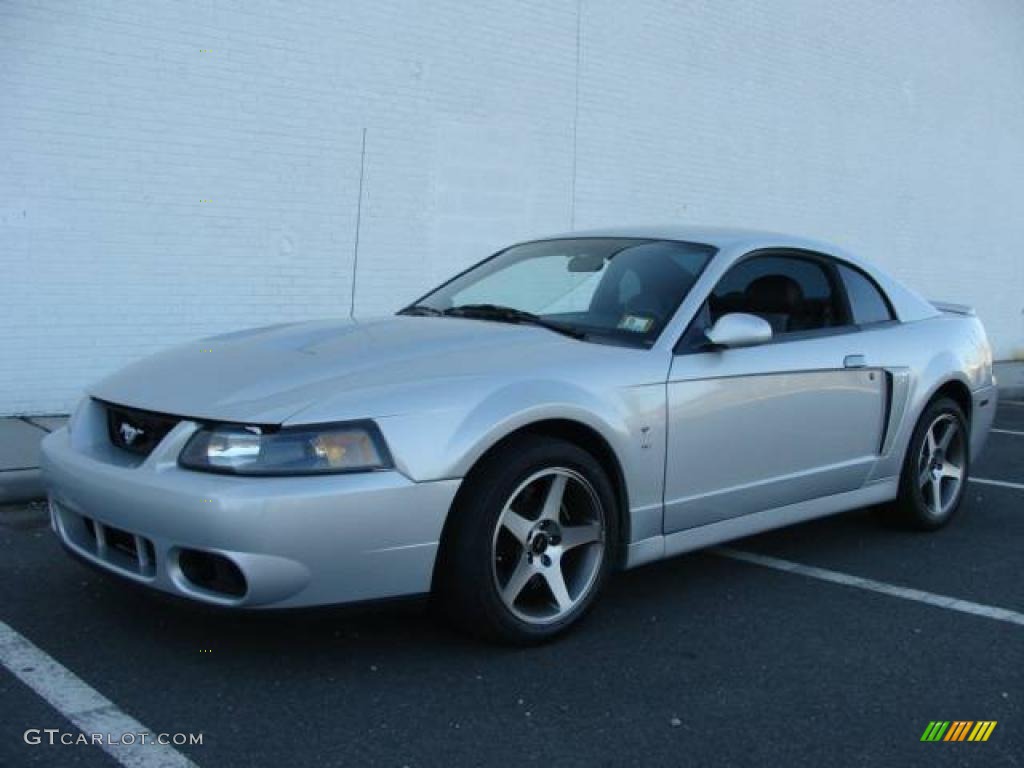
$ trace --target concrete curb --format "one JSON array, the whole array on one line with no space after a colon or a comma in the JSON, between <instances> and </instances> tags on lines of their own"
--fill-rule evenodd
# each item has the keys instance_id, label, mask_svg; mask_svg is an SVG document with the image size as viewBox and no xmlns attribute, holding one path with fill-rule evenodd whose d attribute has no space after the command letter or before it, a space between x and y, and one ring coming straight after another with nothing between
<instances>
[{"instance_id":1,"label":"concrete curb","mask_svg":"<svg viewBox=\"0 0 1024 768\"><path fill-rule=\"evenodd\" d=\"M0 418L0 504L19 504L44 498L44 491L39 463L39 446L45 436L65 423L67 416L43 416L39 417Z\"/></svg>"},{"instance_id":2,"label":"concrete curb","mask_svg":"<svg viewBox=\"0 0 1024 768\"><path fill-rule=\"evenodd\" d=\"M16 504L39 500L45 496L40 469L36 468L0 471L0 504Z\"/></svg>"},{"instance_id":3,"label":"concrete curb","mask_svg":"<svg viewBox=\"0 0 1024 768\"><path fill-rule=\"evenodd\" d=\"M1001 400L1019 400L1024 399L1024 361L1006 361L994 363L993 368L998 384L999 396Z\"/></svg>"}]
</instances>

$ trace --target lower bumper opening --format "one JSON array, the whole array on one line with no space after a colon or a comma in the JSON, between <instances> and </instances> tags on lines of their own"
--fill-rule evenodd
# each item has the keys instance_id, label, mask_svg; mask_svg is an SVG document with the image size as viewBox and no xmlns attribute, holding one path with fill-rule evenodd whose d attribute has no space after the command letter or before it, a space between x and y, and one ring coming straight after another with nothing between
<instances>
[{"instance_id":1,"label":"lower bumper opening","mask_svg":"<svg viewBox=\"0 0 1024 768\"><path fill-rule=\"evenodd\" d=\"M199 589L236 598L244 596L247 590L246 580L240 569L228 558L218 554L188 549L184 549L179 552L178 563L181 573L187 581Z\"/></svg>"},{"instance_id":2,"label":"lower bumper opening","mask_svg":"<svg viewBox=\"0 0 1024 768\"><path fill-rule=\"evenodd\" d=\"M97 521L88 517L81 516L59 505L54 507L56 514L60 515L65 536L76 545L94 557L117 568L151 579L155 574L156 558L154 545L148 538Z\"/></svg>"}]
</instances>

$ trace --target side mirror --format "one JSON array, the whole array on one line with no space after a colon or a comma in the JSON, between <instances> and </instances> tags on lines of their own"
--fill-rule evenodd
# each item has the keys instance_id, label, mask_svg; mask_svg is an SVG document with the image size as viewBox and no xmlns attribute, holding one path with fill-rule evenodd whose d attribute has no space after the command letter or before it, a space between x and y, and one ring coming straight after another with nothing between
<instances>
[{"instance_id":1,"label":"side mirror","mask_svg":"<svg viewBox=\"0 0 1024 768\"><path fill-rule=\"evenodd\" d=\"M726 348L750 346L766 343L772 339L772 329L769 323L763 319L754 315L742 313L731 313L721 316L705 334L708 341L717 346Z\"/></svg>"}]
</instances>

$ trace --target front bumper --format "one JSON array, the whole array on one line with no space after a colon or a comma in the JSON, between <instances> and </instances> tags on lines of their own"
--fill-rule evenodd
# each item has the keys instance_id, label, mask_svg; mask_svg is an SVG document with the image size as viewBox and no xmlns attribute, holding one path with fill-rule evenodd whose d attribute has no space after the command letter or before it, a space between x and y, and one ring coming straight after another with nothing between
<instances>
[{"instance_id":1,"label":"front bumper","mask_svg":"<svg viewBox=\"0 0 1024 768\"><path fill-rule=\"evenodd\" d=\"M73 425L74 434L63 428L49 435L42 444L42 470L49 497L52 527L67 548L91 563L132 580L169 593L209 603L242 607L295 607L361 601L429 592L440 533L460 480L415 483L397 471L298 477L237 477L184 470L177 465L178 452L198 426L188 420L179 424L150 455L140 462L103 442L100 427L85 417ZM222 580L198 580L192 563L212 558L241 574L242 588L224 589Z\"/></svg>"}]
</instances>

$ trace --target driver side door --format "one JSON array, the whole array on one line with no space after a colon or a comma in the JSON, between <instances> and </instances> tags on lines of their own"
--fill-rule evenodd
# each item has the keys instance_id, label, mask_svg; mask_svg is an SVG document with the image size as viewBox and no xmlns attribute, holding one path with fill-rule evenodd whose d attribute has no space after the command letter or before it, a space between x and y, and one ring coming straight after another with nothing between
<instances>
[{"instance_id":1,"label":"driver side door","mask_svg":"<svg viewBox=\"0 0 1024 768\"><path fill-rule=\"evenodd\" d=\"M866 359L836 267L830 258L818 254L772 251L747 255L723 276L676 349L667 386L668 428L664 529L669 533L862 487L878 455L884 419L886 377ZM703 333L719 316L734 312L753 314L765 319L773 328L772 341L757 346L722 349L708 347Z\"/></svg>"}]
</instances>

